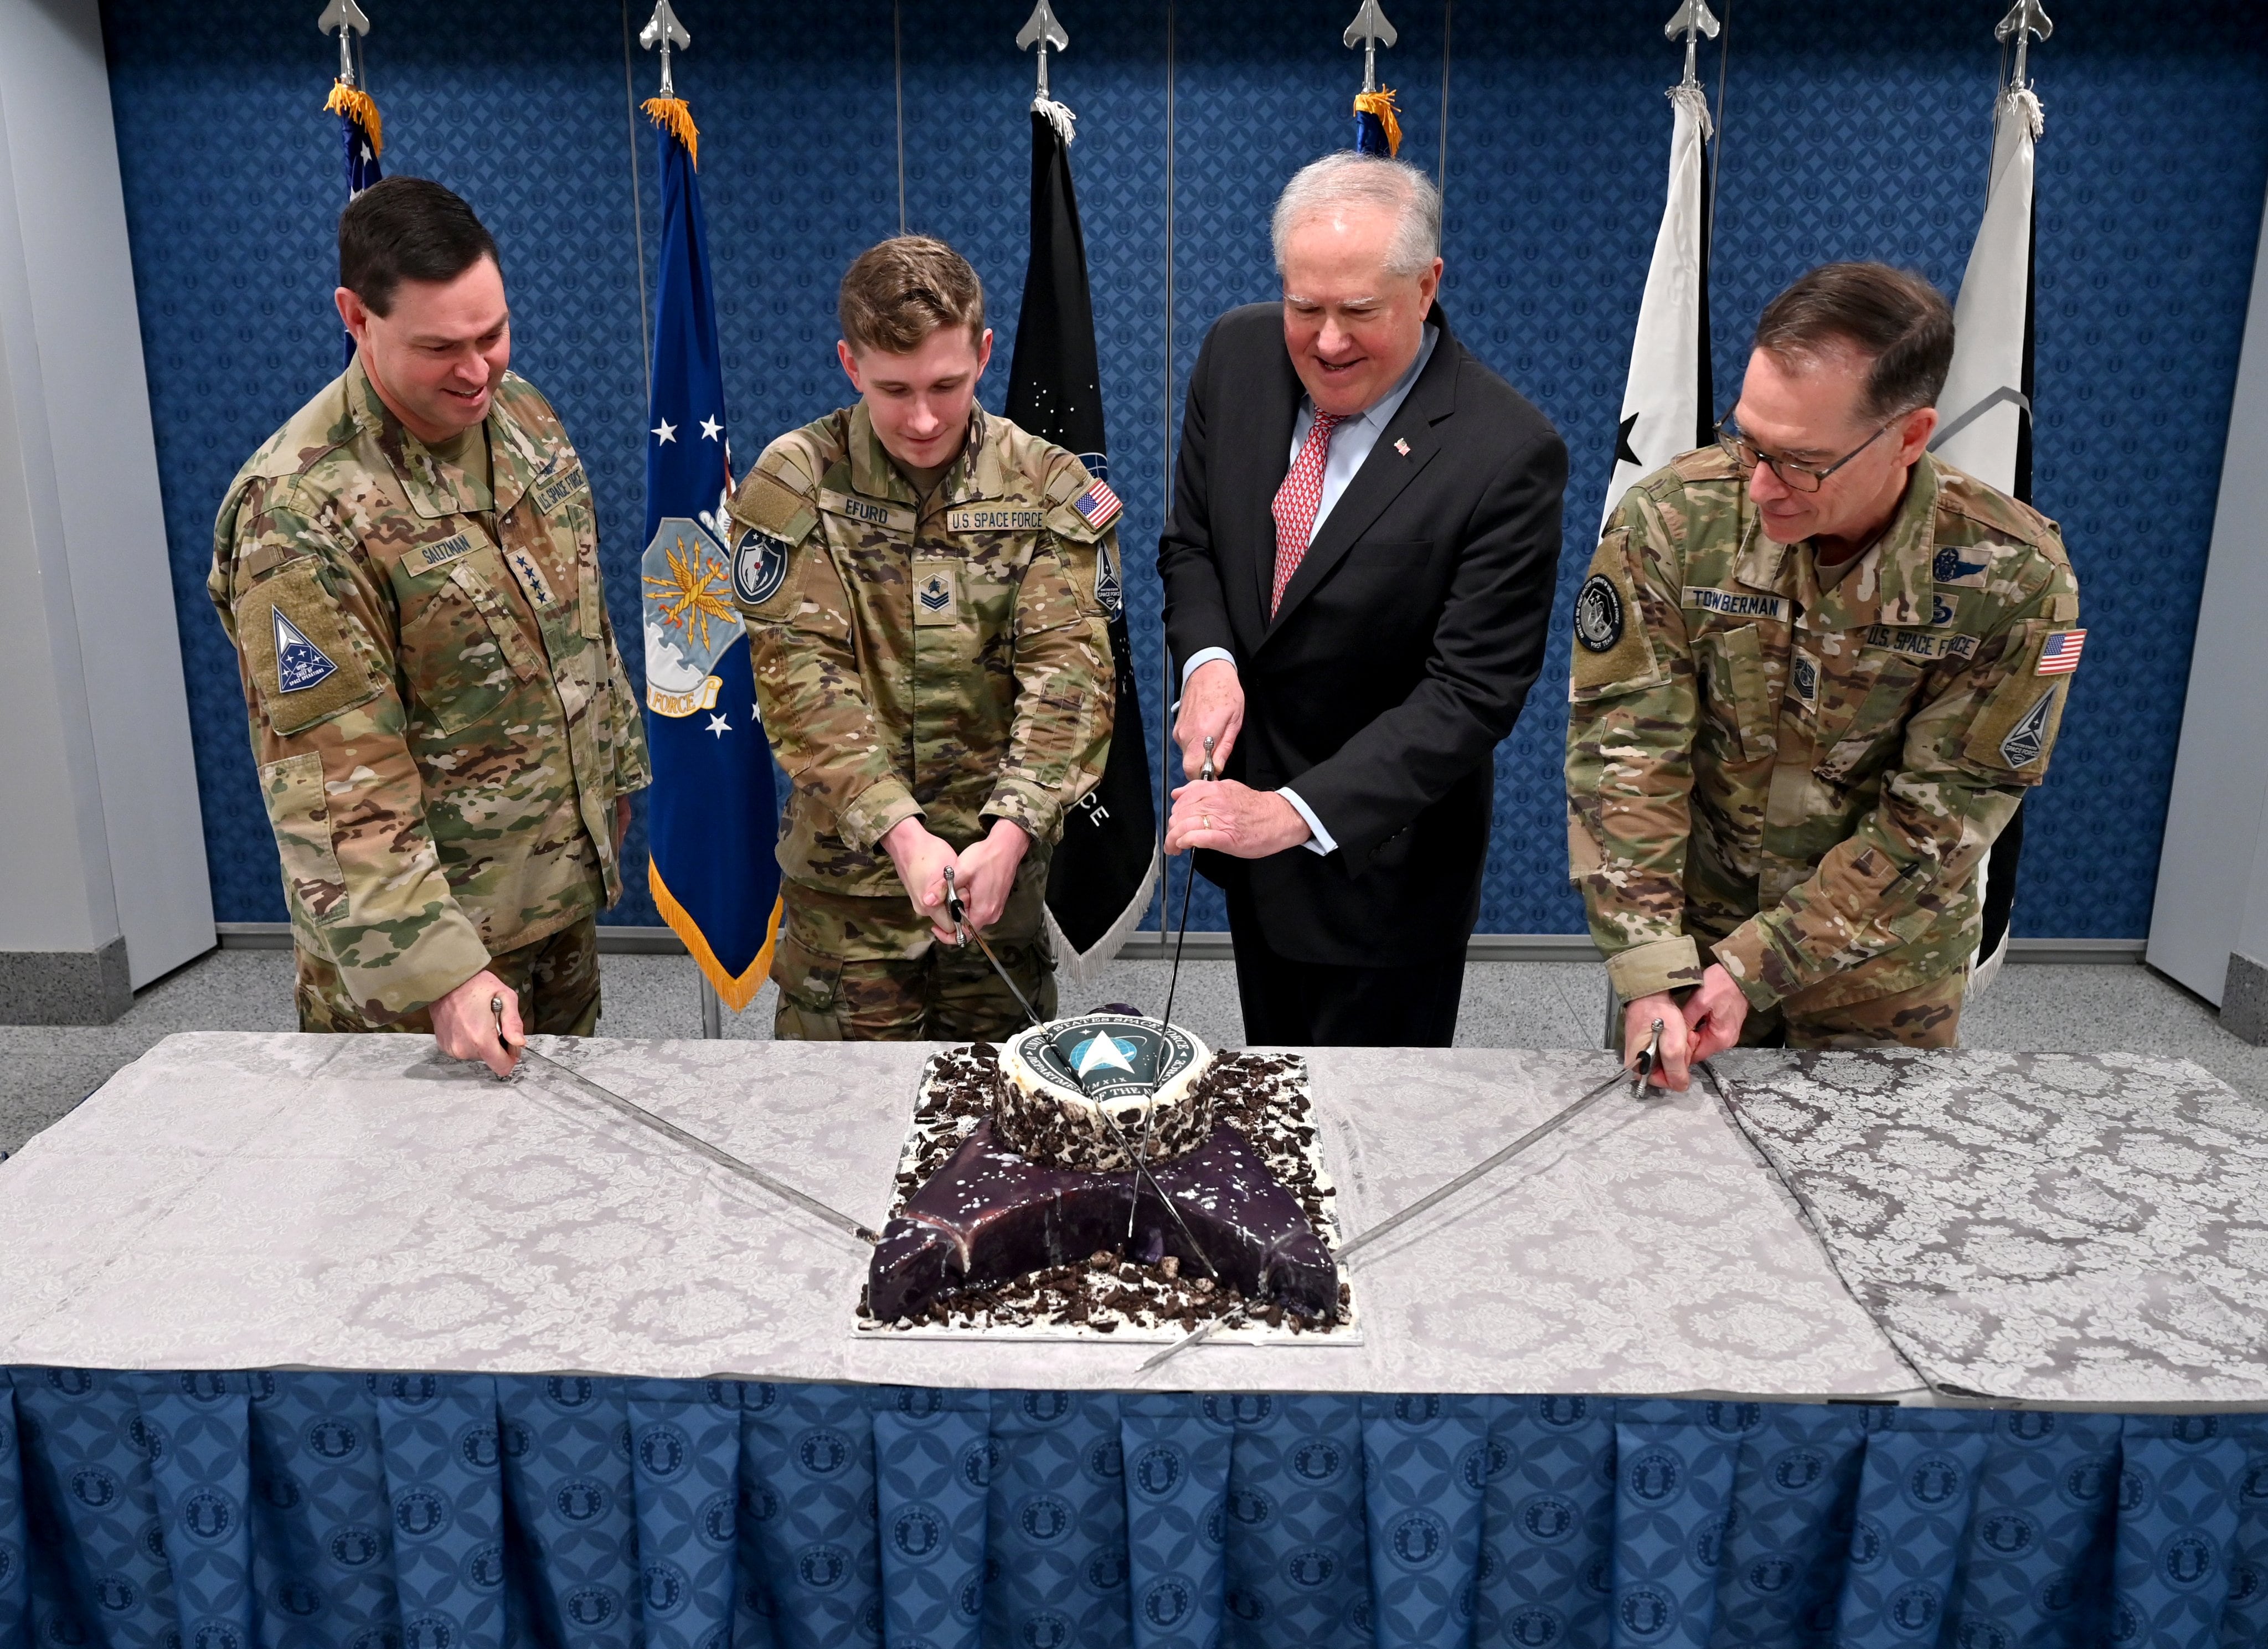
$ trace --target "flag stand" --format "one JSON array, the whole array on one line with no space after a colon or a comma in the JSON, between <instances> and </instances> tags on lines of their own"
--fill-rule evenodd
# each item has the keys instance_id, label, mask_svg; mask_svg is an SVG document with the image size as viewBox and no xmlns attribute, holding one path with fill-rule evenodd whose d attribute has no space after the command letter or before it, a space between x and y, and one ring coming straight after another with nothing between
<instances>
[{"instance_id":1,"label":"flag stand","mask_svg":"<svg viewBox=\"0 0 2268 1649\"><path fill-rule=\"evenodd\" d=\"M696 967L699 989L702 1022L702 1036L703 1040L720 1040L723 1035L722 1020L723 1005L715 987Z\"/></svg>"}]
</instances>

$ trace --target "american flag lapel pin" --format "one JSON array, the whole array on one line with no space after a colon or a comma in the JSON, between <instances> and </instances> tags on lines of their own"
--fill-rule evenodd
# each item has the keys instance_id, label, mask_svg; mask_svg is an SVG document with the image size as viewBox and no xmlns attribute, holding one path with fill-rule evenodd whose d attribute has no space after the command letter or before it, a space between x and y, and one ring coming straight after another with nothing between
<instances>
[{"instance_id":1,"label":"american flag lapel pin","mask_svg":"<svg viewBox=\"0 0 2268 1649\"><path fill-rule=\"evenodd\" d=\"M1395 447L1398 453L1405 458L1410 456L1410 449L1406 439L1398 438L1395 443Z\"/></svg>"}]
</instances>

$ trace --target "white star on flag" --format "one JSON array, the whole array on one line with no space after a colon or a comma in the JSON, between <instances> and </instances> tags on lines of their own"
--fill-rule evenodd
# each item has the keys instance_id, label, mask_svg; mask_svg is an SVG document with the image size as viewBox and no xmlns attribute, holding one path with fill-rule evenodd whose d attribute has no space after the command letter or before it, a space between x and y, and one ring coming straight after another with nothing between
<instances>
[{"instance_id":1,"label":"white star on flag","mask_svg":"<svg viewBox=\"0 0 2268 1649\"><path fill-rule=\"evenodd\" d=\"M1097 1068L1116 1068L1134 1074L1130 1058L1132 1048L1105 1034L1099 1034L1079 1048L1075 1055L1075 1071L1082 1079Z\"/></svg>"},{"instance_id":2,"label":"white star on flag","mask_svg":"<svg viewBox=\"0 0 2268 1649\"><path fill-rule=\"evenodd\" d=\"M665 419L659 426L650 432L664 445L674 441L675 438L675 426Z\"/></svg>"},{"instance_id":3,"label":"white star on flag","mask_svg":"<svg viewBox=\"0 0 2268 1649\"><path fill-rule=\"evenodd\" d=\"M714 441L721 438L721 423L714 417L702 421L700 427L704 438Z\"/></svg>"},{"instance_id":4,"label":"white star on flag","mask_svg":"<svg viewBox=\"0 0 2268 1649\"><path fill-rule=\"evenodd\" d=\"M706 730L721 738L723 734L732 730L730 725L723 714L719 712L711 715Z\"/></svg>"}]
</instances>

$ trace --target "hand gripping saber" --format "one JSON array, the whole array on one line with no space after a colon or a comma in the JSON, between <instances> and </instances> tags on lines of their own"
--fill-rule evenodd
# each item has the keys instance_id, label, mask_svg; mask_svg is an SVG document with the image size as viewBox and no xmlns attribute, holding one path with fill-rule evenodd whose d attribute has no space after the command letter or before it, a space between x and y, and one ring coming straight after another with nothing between
<instances>
[{"instance_id":1,"label":"hand gripping saber","mask_svg":"<svg viewBox=\"0 0 2268 1649\"><path fill-rule=\"evenodd\" d=\"M519 1049L520 1057L560 1080L578 1094L609 1108L781 1199L792 1204L868 1245L879 1243L880 1235L850 1215L752 1165L607 1088L570 1067L544 1055L523 1041ZM503 996L492 996L491 1009L502 1041Z\"/></svg>"},{"instance_id":2,"label":"hand gripping saber","mask_svg":"<svg viewBox=\"0 0 2268 1649\"><path fill-rule=\"evenodd\" d=\"M1664 1022L1655 1020L1648 1043L1631 1069L1622 1071L1467 1171L1360 1233L1338 1250L1336 1257L1342 1264L1372 1243L1499 1168L1572 1120L1627 1080L1636 1098L1658 1062ZM1242 1307L1206 1324L1145 1361L1138 1372L1147 1372L1223 1329L1233 1327L1242 1318Z\"/></svg>"}]
</instances>

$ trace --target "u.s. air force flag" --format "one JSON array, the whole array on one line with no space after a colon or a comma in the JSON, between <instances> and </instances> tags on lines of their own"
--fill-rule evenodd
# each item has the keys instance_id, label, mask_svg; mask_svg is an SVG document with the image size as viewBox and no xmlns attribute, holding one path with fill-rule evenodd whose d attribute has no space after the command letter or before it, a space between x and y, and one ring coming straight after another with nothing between
<instances>
[{"instance_id":1,"label":"u.s. air force flag","mask_svg":"<svg viewBox=\"0 0 2268 1649\"><path fill-rule=\"evenodd\" d=\"M1605 497L1602 530L1631 485L1683 453L1712 439L1713 412L1708 325L1706 143L1711 129L1705 97L1697 84L1686 83L1669 91L1674 119L1666 203L1641 302L1620 418L1615 466Z\"/></svg>"},{"instance_id":2,"label":"u.s. air force flag","mask_svg":"<svg viewBox=\"0 0 2268 1649\"><path fill-rule=\"evenodd\" d=\"M1993 144L1985 208L1955 305L1955 350L1939 402L1941 423L1930 446L1945 461L2023 502L2031 502L2033 420L2035 149L2044 126L2041 103L2028 85L2005 88L1996 102ZM1986 854L1979 873L1984 930L1968 990L1974 996L1988 987L2005 957L2022 840L2023 808L2020 806ZM2032 24L2021 3L2009 18L2021 27Z\"/></svg>"},{"instance_id":3,"label":"u.s. air force flag","mask_svg":"<svg viewBox=\"0 0 2268 1649\"><path fill-rule=\"evenodd\" d=\"M724 507L732 488L721 367L694 145L697 136L681 99L654 99L645 106L658 124L663 205L647 451L646 533L642 582L648 732L653 777L647 800L651 891L660 914L684 942L722 1001L737 1013L756 995L769 970L780 877L773 854L778 813L769 747L756 712L748 646L733 600L730 521Z\"/></svg>"},{"instance_id":4,"label":"u.s. air force flag","mask_svg":"<svg viewBox=\"0 0 2268 1649\"><path fill-rule=\"evenodd\" d=\"M1098 593L1107 603L1116 685L1115 726L1102 777L1094 791L1068 813L1050 870L1046 908L1062 972L1080 981L1114 957L1148 909L1160 864L1145 739L1124 610L1122 570L1106 554L1098 570ZM1071 116L1061 105L1045 102L1032 109L1033 162L1030 250L1005 410L1010 419L1028 432L1071 450L1106 490L1108 477L1093 313L1083 240L1067 154Z\"/></svg>"}]
</instances>

